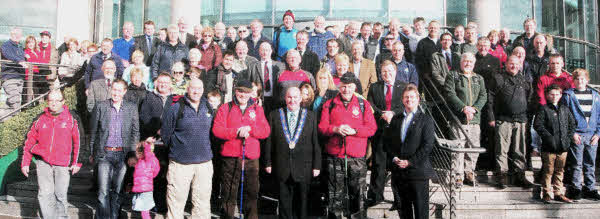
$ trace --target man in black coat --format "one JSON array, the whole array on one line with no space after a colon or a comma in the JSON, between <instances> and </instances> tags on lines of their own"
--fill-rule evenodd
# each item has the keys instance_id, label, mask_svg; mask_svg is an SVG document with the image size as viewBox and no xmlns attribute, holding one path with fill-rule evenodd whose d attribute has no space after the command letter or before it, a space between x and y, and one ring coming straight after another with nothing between
<instances>
[{"instance_id":1,"label":"man in black coat","mask_svg":"<svg viewBox=\"0 0 600 219\"><path fill-rule=\"evenodd\" d=\"M434 53L440 50L439 38L440 26L439 22L434 20L429 23L428 29L429 35L418 42L414 57L415 59L415 63L419 77L423 80L431 80L432 76L432 65L431 67L433 53ZM425 83L426 87L429 83Z\"/></svg>"},{"instance_id":2,"label":"man in black coat","mask_svg":"<svg viewBox=\"0 0 600 219\"><path fill-rule=\"evenodd\" d=\"M371 178L367 195L367 205L372 206L384 200L383 193L386 182L387 169L386 168L386 163L389 162L383 147L384 143L382 138L383 130L390 122L394 115L401 114L403 110L402 99L402 92L408 83L396 80L396 65L391 61L387 60L382 63L382 75L383 81L375 82L370 88L368 94L368 100L373 108L378 129L372 140L372 163Z\"/></svg>"},{"instance_id":3,"label":"man in black coat","mask_svg":"<svg viewBox=\"0 0 600 219\"><path fill-rule=\"evenodd\" d=\"M144 34L139 36L134 37L135 44L132 53L136 50L142 51L144 56L144 62L147 66L151 66L152 60L153 55L161 41L156 37L153 36L155 31L155 25L153 21L149 20L149 21L144 22Z\"/></svg>"},{"instance_id":4,"label":"man in black coat","mask_svg":"<svg viewBox=\"0 0 600 219\"><path fill-rule=\"evenodd\" d=\"M266 141L265 148L265 169L267 173L274 173L279 183L279 206L280 218L306 218L308 213L307 206L307 198L309 190L309 184L312 178L320 175L321 163L321 150L318 142L317 127L317 119L315 113L304 108L300 108L300 104L301 100L300 91L297 87L292 87L286 91L285 101L287 106L274 111L270 113L269 120L271 127L271 134Z\"/></svg>"},{"instance_id":5,"label":"man in black coat","mask_svg":"<svg viewBox=\"0 0 600 219\"><path fill-rule=\"evenodd\" d=\"M430 161L429 156L434 146L435 138L435 131L433 119L428 115L418 109L420 99L418 90L416 86L410 84L404 90L402 96L403 104L405 108L403 113L394 116L390 124L384 131L384 139L392 171L392 187L396 188L396 192L401 197L401 205L398 213L401 218L409 219L416 218L421 219L429 217L429 179L434 178L434 172Z\"/></svg>"},{"instance_id":6,"label":"man in black coat","mask_svg":"<svg viewBox=\"0 0 600 219\"><path fill-rule=\"evenodd\" d=\"M310 72L316 79L316 75L320 68L320 63L318 55L306 47L309 40L309 35L307 31L301 30L296 34L297 48L296 48L302 57L300 65L300 69Z\"/></svg>"}]
</instances>

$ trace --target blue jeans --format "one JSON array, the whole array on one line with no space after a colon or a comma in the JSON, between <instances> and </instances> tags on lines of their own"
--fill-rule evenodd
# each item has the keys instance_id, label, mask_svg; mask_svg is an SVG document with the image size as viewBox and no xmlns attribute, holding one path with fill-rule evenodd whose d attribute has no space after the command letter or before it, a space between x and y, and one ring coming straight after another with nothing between
<instances>
[{"instance_id":1,"label":"blue jeans","mask_svg":"<svg viewBox=\"0 0 600 219\"><path fill-rule=\"evenodd\" d=\"M121 192L123 180L126 172L125 153L121 151L117 152L107 151L104 156L97 158L98 170L98 202L99 200L98 208L96 212L96 218L117 219L119 218L121 203Z\"/></svg>"},{"instance_id":2,"label":"blue jeans","mask_svg":"<svg viewBox=\"0 0 600 219\"><path fill-rule=\"evenodd\" d=\"M595 164L597 148L598 145L591 145L590 143L593 133L575 133L581 135L581 144L577 145L573 143L569 149L568 158L569 162L568 166L570 174L572 186L580 191L582 188L582 182L581 175L583 169L583 183L587 191L592 191L596 190L595 185Z\"/></svg>"}]
</instances>

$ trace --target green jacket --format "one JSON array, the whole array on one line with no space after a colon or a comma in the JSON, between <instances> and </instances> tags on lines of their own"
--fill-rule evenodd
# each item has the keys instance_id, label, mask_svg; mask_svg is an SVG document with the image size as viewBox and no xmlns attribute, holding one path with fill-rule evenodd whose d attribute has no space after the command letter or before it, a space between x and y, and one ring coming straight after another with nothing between
<instances>
[{"instance_id":1,"label":"green jacket","mask_svg":"<svg viewBox=\"0 0 600 219\"><path fill-rule=\"evenodd\" d=\"M474 74L470 77L466 77L463 73L455 71L451 71L446 78L444 89L446 95L446 99L450 107L458 118L463 124L467 124L466 117L462 111L465 106L471 106L476 108L477 112L472 120L467 123L470 124L480 124L480 119L481 111L487 100L487 94L483 77L477 74Z\"/></svg>"}]
</instances>

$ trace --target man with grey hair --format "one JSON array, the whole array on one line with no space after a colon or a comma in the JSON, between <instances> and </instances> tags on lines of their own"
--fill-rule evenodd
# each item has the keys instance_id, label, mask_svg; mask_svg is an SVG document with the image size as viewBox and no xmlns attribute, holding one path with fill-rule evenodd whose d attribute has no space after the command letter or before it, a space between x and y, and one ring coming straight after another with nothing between
<instances>
[{"instance_id":1,"label":"man with grey hair","mask_svg":"<svg viewBox=\"0 0 600 219\"><path fill-rule=\"evenodd\" d=\"M334 34L330 32L325 30L325 18L322 16L317 16L314 21L314 31L309 34L309 40L307 45L307 49L317 54L319 61L323 59L327 53L326 46L327 40L335 38ZM313 72L314 75L317 72Z\"/></svg>"},{"instance_id":2,"label":"man with grey hair","mask_svg":"<svg viewBox=\"0 0 600 219\"><path fill-rule=\"evenodd\" d=\"M173 64L177 62L183 61L188 59L189 50L187 46L179 40L179 29L176 25L170 24L167 29L167 33L168 37L166 42L162 43L156 52L153 58L150 72L151 72L153 78L157 77L159 73L165 71L169 72Z\"/></svg>"},{"instance_id":3,"label":"man with grey hair","mask_svg":"<svg viewBox=\"0 0 600 219\"><path fill-rule=\"evenodd\" d=\"M364 45L362 41L357 40L352 43L351 46L352 59L349 66L349 71L353 72L355 76L359 79L361 86L362 90L357 90L358 93L366 97L370 87L378 80L377 76L374 62L371 60L363 57L364 49Z\"/></svg>"},{"instance_id":4,"label":"man with grey hair","mask_svg":"<svg viewBox=\"0 0 600 219\"><path fill-rule=\"evenodd\" d=\"M271 42L266 36L262 35L263 25L261 21L257 19L254 19L250 25L250 28L252 32L249 36L244 39L244 41L246 41L248 48L248 55L257 59L260 59L259 50L260 45L264 42L266 42L271 43Z\"/></svg>"},{"instance_id":5,"label":"man with grey hair","mask_svg":"<svg viewBox=\"0 0 600 219\"><path fill-rule=\"evenodd\" d=\"M301 69L309 72L315 76L318 71L320 67L320 62L317 54L307 48L307 44L309 41L308 31L302 30L296 34L297 47L296 48L300 54L302 58L301 63Z\"/></svg>"},{"instance_id":6,"label":"man with grey hair","mask_svg":"<svg viewBox=\"0 0 600 219\"><path fill-rule=\"evenodd\" d=\"M189 49L195 48L202 43L202 35L203 26L199 24L195 25L194 24L193 33L194 37L190 44L188 45L187 45Z\"/></svg>"},{"instance_id":7,"label":"man with grey hair","mask_svg":"<svg viewBox=\"0 0 600 219\"><path fill-rule=\"evenodd\" d=\"M351 50L352 42L356 41L356 40L360 41L359 37L358 36L360 32L360 23L356 21L350 21L348 24L348 34L345 34L340 37L341 40L343 45L342 46L343 48L341 52L343 52L350 57L352 55Z\"/></svg>"},{"instance_id":8,"label":"man with grey hair","mask_svg":"<svg viewBox=\"0 0 600 219\"><path fill-rule=\"evenodd\" d=\"M231 39L225 37L226 28L225 24L222 22L217 22L214 27L215 32L213 40L215 42L220 46L222 51L226 50L229 43L232 43Z\"/></svg>"},{"instance_id":9,"label":"man with grey hair","mask_svg":"<svg viewBox=\"0 0 600 219\"><path fill-rule=\"evenodd\" d=\"M188 28L187 24L184 18L185 17L181 17L177 20L178 34L178 38L184 45L188 46L192 43L194 39L194 35L191 34L187 32L187 28Z\"/></svg>"},{"instance_id":10,"label":"man with grey hair","mask_svg":"<svg viewBox=\"0 0 600 219\"><path fill-rule=\"evenodd\" d=\"M21 95L23 90L24 76L26 66L24 54L25 55L23 48L19 44L22 39L22 30L19 28L13 28L10 32L10 39L1 45L1 56L3 60L7 60L14 63L10 63L2 64L1 74L0 79L1 79L0 83L7 97L6 105L8 105L8 109L0 109L0 116L3 116L11 111L20 107L21 103Z\"/></svg>"},{"instance_id":11,"label":"man with grey hair","mask_svg":"<svg viewBox=\"0 0 600 219\"><path fill-rule=\"evenodd\" d=\"M457 71L451 71L447 76L445 81L444 90L447 96L446 99L450 108L457 118L460 120L461 124L450 124L455 135L463 142L459 147L470 148L476 148L480 147L480 120L481 112L487 100L487 93L483 77L477 74L473 71L476 60L475 56L468 52L461 55L461 69ZM464 177L464 183L472 186L476 186L475 167L477 162L478 154L476 153L458 154L453 165L456 169L457 180L455 185L462 186Z\"/></svg>"},{"instance_id":12,"label":"man with grey hair","mask_svg":"<svg viewBox=\"0 0 600 219\"><path fill-rule=\"evenodd\" d=\"M168 182L167 191L167 203L168 209L167 218L184 218L184 209L191 186L191 201L193 205L191 216L201 218L211 218L210 202L212 186L213 166L211 161L213 157L211 149L211 131L214 113L207 99L203 97L204 89L203 82L199 79L190 79L185 97L181 98L164 113L161 131L161 136L166 145L170 148L167 178Z\"/></svg>"}]
</instances>

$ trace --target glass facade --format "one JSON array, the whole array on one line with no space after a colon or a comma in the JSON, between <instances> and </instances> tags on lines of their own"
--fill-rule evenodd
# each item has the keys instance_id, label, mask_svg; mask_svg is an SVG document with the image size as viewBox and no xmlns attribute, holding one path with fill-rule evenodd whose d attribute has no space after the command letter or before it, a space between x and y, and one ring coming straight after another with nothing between
<instances>
[{"instance_id":1,"label":"glass facade","mask_svg":"<svg viewBox=\"0 0 600 219\"><path fill-rule=\"evenodd\" d=\"M410 23L414 17L421 16L428 20L436 19L446 26L465 25L468 19L468 8L470 0L374 0L370 1L358 0L255 0L251 1L233 0L201 0L201 6L198 10L202 25L213 25L220 20L229 25L246 25L256 18L266 24L265 35L270 36L272 32L271 26L282 25L282 16L286 10L291 9L295 14L297 22L311 22L316 15L325 16L327 20L357 20L386 23L391 17L399 18L402 23ZM501 26L518 32L522 30L522 23L525 18L532 17L536 19L539 32L593 43L590 45L558 37L553 42L555 50L566 56L567 70L572 70L577 67L584 67L593 72L597 71L598 57L598 0L502 0L500 6ZM131 21L135 24L135 34L141 34L144 20L153 20L159 28L167 26L170 22L172 0L103 0L104 8L102 15L106 24L102 36L119 37L123 22ZM25 0L21 1L5 1L0 11L0 42L8 39L9 29L14 26L23 27L26 35L32 34L36 35L42 30L48 30L55 34L57 26L57 0ZM600 81L600 76L593 75L593 81Z\"/></svg>"}]
</instances>

